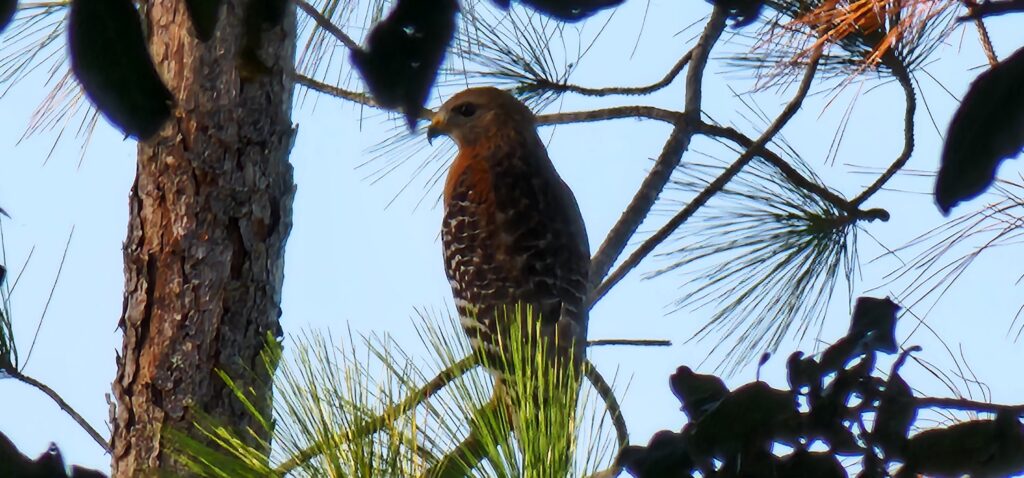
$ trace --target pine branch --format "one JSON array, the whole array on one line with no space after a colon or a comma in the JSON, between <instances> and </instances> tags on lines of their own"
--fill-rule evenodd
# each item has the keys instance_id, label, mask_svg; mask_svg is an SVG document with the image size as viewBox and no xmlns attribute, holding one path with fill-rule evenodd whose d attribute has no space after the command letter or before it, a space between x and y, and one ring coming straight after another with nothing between
<instances>
[{"instance_id":1,"label":"pine branch","mask_svg":"<svg viewBox=\"0 0 1024 478\"><path fill-rule=\"evenodd\" d=\"M906 103L904 123L904 148L900 155L877 180L851 201L852 205L858 207L874 194L878 192L896 173L904 167L910 158L914 149L914 117L916 110L916 101L915 92L910 75L902 61L900 60L890 51L883 58L883 63L890 68L904 91L906 99Z\"/></svg>"},{"instance_id":2,"label":"pine branch","mask_svg":"<svg viewBox=\"0 0 1024 478\"><path fill-rule=\"evenodd\" d=\"M85 418L81 415L55 391L45 384L16 370L3 370L7 375L13 378L37 389L53 400L61 410L68 414L103 450L109 454L112 450L109 444L97 430L91 426Z\"/></svg>"},{"instance_id":3,"label":"pine branch","mask_svg":"<svg viewBox=\"0 0 1024 478\"><path fill-rule=\"evenodd\" d=\"M592 259L590 274L591 288L600 283L625 248L629 240L648 215L656 200L667 184L673 172L681 160L683 152L688 148L692 133L692 129L683 122L677 122L654 166L616 223L610 231ZM685 117L699 119L701 103L703 73L710 55L711 50L725 28L727 13L723 8L715 7L703 33L692 51L690 67L686 77Z\"/></svg>"},{"instance_id":4,"label":"pine branch","mask_svg":"<svg viewBox=\"0 0 1024 478\"><path fill-rule=\"evenodd\" d=\"M598 301L631 270L635 267L673 232L689 218L715 194L722 190L729 181L738 174L773 137L778 133L800 108L815 76L824 46L818 46L813 51L803 79L796 94L766 131L728 168L660 229L648 239L593 291L590 298L591 306Z\"/></svg>"},{"instance_id":5,"label":"pine branch","mask_svg":"<svg viewBox=\"0 0 1024 478\"><path fill-rule=\"evenodd\" d=\"M444 369L419 389L409 395L399 403L386 409L383 413L369 420L352 433L343 433L342 436L363 436L375 433L385 427L397 417L411 410L428 398L439 392L449 383L477 366L478 362L475 356L471 355ZM313 458L318 454L318 450L322 448L324 441L320 440L291 457L291 458L275 468L275 476L284 476Z\"/></svg>"}]
</instances>

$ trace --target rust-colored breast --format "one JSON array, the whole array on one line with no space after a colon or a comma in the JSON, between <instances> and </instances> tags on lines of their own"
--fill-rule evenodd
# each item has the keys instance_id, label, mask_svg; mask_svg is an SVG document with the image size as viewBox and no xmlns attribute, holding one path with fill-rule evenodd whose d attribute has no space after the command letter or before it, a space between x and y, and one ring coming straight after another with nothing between
<instances>
[{"instance_id":1,"label":"rust-colored breast","mask_svg":"<svg viewBox=\"0 0 1024 478\"><path fill-rule=\"evenodd\" d=\"M581 217L572 194L558 176L543 150L536 151L527 144L514 144L510 147L485 151L463 149L451 167L444 191L445 211L442 230L445 266L463 326L475 347L492 343L494 332L506 309L518 306L528 306L554 330L556 321L564 319L574 325L577 334L585 336L587 312L581 307L586 294L589 250Z\"/></svg>"}]
</instances>

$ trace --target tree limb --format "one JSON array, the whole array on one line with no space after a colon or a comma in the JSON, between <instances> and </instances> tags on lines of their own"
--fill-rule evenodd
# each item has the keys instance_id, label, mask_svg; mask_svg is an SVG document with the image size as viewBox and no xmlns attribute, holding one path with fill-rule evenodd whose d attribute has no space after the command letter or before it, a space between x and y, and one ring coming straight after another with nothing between
<instances>
[{"instance_id":1,"label":"tree limb","mask_svg":"<svg viewBox=\"0 0 1024 478\"><path fill-rule=\"evenodd\" d=\"M13 378L37 389L46 395L54 401L63 412L67 413L107 454L111 453L111 447L105 438L94 428L72 407L55 391L45 384L16 370L7 369L3 371L12 378Z\"/></svg>"},{"instance_id":2,"label":"tree limb","mask_svg":"<svg viewBox=\"0 0 1024 478\"><path fill-rule=\"evenodd\" d=\"M639 226L645 219L679 163L683 153L688 147L693 132L685 122L677 121L655 164L622 214L592 258L590 273L591 287L595 287L604 278ZM703 33L692 51L690 65L686 78L685 117L699 119L702 81L703 74L712 48L725 28L727 15L727 11L719 7L715 7ZM589 306L595 302L591 298Z\"/></svg>"},{"instance_id":3,"label":"tree limb","mask_svg":"<svg viewBox=\"0 0 1024 478\"><path fill-rule=\"evenodd\" d=\"M818 45L813 51L802 81L796 94L770 126L737 160L653 235L642 244L611 274L591 294L591 306L598 301L630 271L634 268L663 241L688 219L715 194L722 190L728 182L740 172L753 158L782 128L800 108L814 78L822 55L823 45Z\"/></svg>"}]
</instances>

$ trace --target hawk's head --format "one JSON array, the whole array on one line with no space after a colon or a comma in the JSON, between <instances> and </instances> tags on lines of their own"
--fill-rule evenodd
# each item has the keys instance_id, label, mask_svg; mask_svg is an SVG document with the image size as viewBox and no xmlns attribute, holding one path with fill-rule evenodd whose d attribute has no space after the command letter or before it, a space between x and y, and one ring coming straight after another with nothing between
<instances>
[{"instance_id":1,"label":"hawk's head","mask_svg":"<svg viewBox=\"0 0 1024 478\"><path fill-rule=\"evenodd\" d=\"M481 142L495 139L495 135L502 132L513 131L522 132L535 130L535 117L528 107L506 91L492 87L479 87L465 90L455 95L442 105L434 115L428 128L428 141L440 135L449 135L461 149L478 147Z\"/></svg>"}]
</instances>

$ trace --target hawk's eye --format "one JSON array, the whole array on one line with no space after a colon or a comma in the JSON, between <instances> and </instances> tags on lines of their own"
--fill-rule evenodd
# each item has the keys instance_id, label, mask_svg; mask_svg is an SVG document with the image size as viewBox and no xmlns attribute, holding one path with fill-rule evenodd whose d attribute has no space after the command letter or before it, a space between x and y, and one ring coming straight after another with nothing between
<instances>
[{"instance_id":1,"label":"hawk's eye","mask_svg":"<svg viewBox=\"0 0 1024 478\"><path fill-rule=\"evenodd\" d=\"M454 108L454 112L458 114L463 117L472 117L476 112L476 106L471 103L464 103L459 105Z\"/></svg>"}]
</instances>

